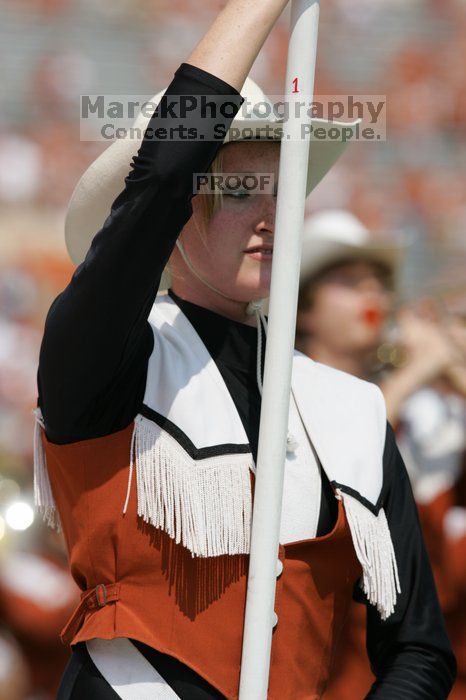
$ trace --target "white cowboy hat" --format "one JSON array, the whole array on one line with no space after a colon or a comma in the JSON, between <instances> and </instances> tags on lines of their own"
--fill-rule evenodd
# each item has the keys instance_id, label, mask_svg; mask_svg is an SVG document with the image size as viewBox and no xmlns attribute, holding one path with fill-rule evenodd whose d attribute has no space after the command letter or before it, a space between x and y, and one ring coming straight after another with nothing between
<instances>
[{"instance_id":1,"label":"white cowboy hat","mask_svg":"<svg viewBox=\"0 0 466 700\"><path fill-rule=\"evenodd\" d=\"M83 261L95 235L102 227L110 212L112 203L125 187L125 178L130 171L131 160L137 153L142 139L128 137L117 140L98 157L83 174L74 190L69 203L65 223L65 239L68 252L73 262L77 265ZM307 185L307 195L315 187L330 169L342 153L353 136L359 120L349 123L312 119L311 126L325 129L326 139L310 137L312 142ZM252 138L266 139L264 128L283 123L283 119L276 118L272 103L252 79L247 78L240 95L246 100L231 125L224 142L251 139L251 130L258 135ZM143 134L150 120L141 111L133 125L137 133ZM268 110L270 116L258 119L254 106L267 103L272 109ZM165 270L160 289L166 289L169 285L169 274ZM151 103L158 105L166 90L162 90L152 98ZM327 136L331 128L333 135Z\"/></svg>"},{"instance_id":2,"label":"white cowboy hat","mask_svg":"<svg viewBox=\"0 0 466 700\"><path fill-rule=\"evenodd\" d=\"M319 212L307 218L304 224L300 279L300 284L304 285L323 269L328 266L341 260L359 260L364 259L385 264L394 278L399 267L406 248L406 243L390 239L374 240L369 229L364 226L361 221L348 211L340 209L328 209Z\"/></svg>"}]
</instances>

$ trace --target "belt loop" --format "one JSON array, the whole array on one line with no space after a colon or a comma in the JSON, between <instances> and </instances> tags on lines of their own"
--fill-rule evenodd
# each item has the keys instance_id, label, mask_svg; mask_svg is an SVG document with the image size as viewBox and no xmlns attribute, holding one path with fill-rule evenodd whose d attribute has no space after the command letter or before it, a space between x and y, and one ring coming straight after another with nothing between
<instances>
[{"instance_id":1,"label":"belt loop","mask_svg":"<svg viewBox=\"0 0 466 700\"><path fill-rule=\"evenodd\" d=\"M105 584L98 584L95 588L95 590L96 600L99 607L104 607L107 603L107 590ZM101 601L99 593L101 590L102 592L102 603Z\"/></svg>"},{"instance_id":2,"label":"belt loop","mask_svg":"<svg viewBox=\"0 0 466 700\"><path fill-rule=\"evenodd\" d=\"M94 587L86 590L81 593L81 601L60 634L61 639L64 644L70 643L81 627L84 621L86 614L94 612L110 603L114 603L120 599L120 582L108 584L98 584Z\"/></svg>"}]
</instances>

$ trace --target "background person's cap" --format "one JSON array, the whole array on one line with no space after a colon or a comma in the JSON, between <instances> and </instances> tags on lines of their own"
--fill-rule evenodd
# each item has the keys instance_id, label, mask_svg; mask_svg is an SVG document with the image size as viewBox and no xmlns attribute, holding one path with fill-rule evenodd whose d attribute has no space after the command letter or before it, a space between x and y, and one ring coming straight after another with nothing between
<instances>
[{"instance_id":1,"label":"background person's cap","mask_svg":"<svg viewBox=\"0 0 466 700\"><path fill-rule=\"evenodd\" d=\"M406 247L406 242L395 241L391 239L374 239L369 229L353 214L343 209L328 209L319 212L307 218L304 224L300 279L300 286L305 285L322 270L326 267L344 260L365 260L381 263L386 265L394 278L405 253Z\"/></svg>"}]
</instances>

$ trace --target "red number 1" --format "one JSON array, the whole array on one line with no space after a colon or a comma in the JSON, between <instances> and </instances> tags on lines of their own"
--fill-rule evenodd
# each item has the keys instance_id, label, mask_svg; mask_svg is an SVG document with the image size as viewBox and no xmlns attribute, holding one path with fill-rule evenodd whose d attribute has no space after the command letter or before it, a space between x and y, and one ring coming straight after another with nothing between
<instances>
[{"instance_id":1,"label":"red number 1","mask_svg":"<svg viewBox=\"0 0 466 700\"><path fill-rule=\"evenodd\" d=\"M294 88L293 93L297 93L299 92L298 85L298 79L297 77L292 81Z\"/></svg>"}]
</instances>

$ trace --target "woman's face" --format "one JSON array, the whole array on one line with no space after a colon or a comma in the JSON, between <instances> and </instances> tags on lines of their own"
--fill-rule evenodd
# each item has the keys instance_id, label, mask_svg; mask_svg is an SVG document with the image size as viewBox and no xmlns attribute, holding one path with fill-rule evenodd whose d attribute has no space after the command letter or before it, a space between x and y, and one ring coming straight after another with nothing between
<instances>
[{"instance_id":1,"label":"woman's face","mask_svg":"<svg viewBox=\"0 0 466 700\"><path fill-rule=\"evenodd\" d=\"M320 344L324 345L333 351L348 353L368 351L378 346L381 340L383 327L391 307L392 297L386 279L386 275L376 263L361 260L338 265L326 272L308 292L310 301L309 307L300 309L298 315L298 328L302 333L310 335Z\"/></svg>"},{"instance_id":2,"label":"woman's face","mask_svg":"<svg viewBox=\"0 0 466 700\"><path fill-rule=\"evenodd\" d=\"M250 193L244 188L223 195L223 203L207 224L206 239L204 243L195 222L201 220L204 215L200 199L205 195L199 194L192 199L193 217L184 228L180 239L191 264L206 281L230 299L239 302L246 302L268 296L270 287L280 144L276 142L240 142L228 144L223 147L223 173L273 174L267 192L261 191ZM180 260L179 252L175 249L177 257L171 262L176 276L180 274L184 291L188 287L196 290L196 298L199 302L199 294L210 295L211 291L196 278ZM179 288L180 282L174 288Z\"/></svg>"}]
</instances>

